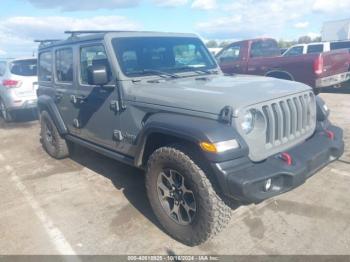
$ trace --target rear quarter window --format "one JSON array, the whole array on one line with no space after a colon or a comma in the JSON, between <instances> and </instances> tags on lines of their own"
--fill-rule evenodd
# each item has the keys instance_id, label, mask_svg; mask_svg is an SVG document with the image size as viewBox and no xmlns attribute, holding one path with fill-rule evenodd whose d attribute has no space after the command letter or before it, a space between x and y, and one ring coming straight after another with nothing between
<instances>
[{"instance_id":1,"label":"rear quarter window","mask_svg":"<svg viewBox=\"0 0 350 262\"><path fill-rule=\"evenodd\" d=\"M10 67L10 72L15 75L24 76L36 76L37 74L37 60L35 59L31 59L29 60L18 60L11 62Z\"/></svg>"},{"instance_id":2,"label":"rear quarter window","mask_svg":"<svg viewBox=\"0 0 350 262\"><path fill-rule=\"evenodd\" d=\"M52 78L52 55L51 51L47 51L49 52L44 52L39 55L38 75L39 81L42 81L51 82Z\"/></svg>"},{"instance_id":3,"label":"rear quarter window","mask_svg":"<svg viewBox=\"0 0 350 262\"><path fill-rule=\"evenodd\" d=\"M341 42L336 42L330 43L330 48L331 50L344 49L350 49L350 41L345 41Z\"/></svg>"}]
</instances>

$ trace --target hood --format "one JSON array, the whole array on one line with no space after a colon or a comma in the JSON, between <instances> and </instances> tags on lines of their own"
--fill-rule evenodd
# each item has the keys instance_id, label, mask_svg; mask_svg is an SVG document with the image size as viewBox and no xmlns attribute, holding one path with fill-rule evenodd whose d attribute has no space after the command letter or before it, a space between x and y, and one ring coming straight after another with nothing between
<instances>
[{"instance_id":1,"label":"hood","mask_svg":"<svg viewBox=\"0 0 350 262\"><path fill-rule=\"evenodd\" d=\"M214 114L218 114L226 106L231 106L236 112L241 108L301 92L312 90L309 86L296 82L266 77L235 75L235 76L212 75L204 77L192 77L168 80L161 80L158 82L151 83L143 81L127 89L127 93L133 101L140 102L203 112Z\"/></svg>"}]
</instances>

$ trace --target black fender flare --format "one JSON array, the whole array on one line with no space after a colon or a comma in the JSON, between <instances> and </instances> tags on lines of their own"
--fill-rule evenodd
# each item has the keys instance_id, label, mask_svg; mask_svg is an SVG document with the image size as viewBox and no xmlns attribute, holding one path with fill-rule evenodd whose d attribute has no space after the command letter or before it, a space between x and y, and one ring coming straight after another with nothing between
<instances>
[{"instance_id":1,"label":"black fender flare","mask_svg":"<svg viewBox=\"0 0 350 262\"><path fill-rule=\"evenodd\" d=\"M156 113L148 118L136 140L137 148L135 158L135 166L142 166L143 157L146 144L150 135L157 133L170 136L193 143L199 146L199 142L208 142L212 143L236 139L240 145L240 148L235 150L230 150L220 154L216 154L202 151L209 162L222 162L248 155L248 146L234 128L234 127L226 123L220 122L217 120L193 116L179 114L165 113Z\"/></svg>"},{"instance_id":2,"label":"black fender flare","mask_svg":"<svg viewBox=\"0 0 350 262\"><path fill-rule=\"evenodd\" d=\"M50 96L46 95L40 95L38 98L37 103L37 107L38 105L39 112L46 110L49 114L54 122L60 134L60 135L64 135L68 133L67 127L66 126L62 118L54 101Z\"/></svg>"}]
</instances>

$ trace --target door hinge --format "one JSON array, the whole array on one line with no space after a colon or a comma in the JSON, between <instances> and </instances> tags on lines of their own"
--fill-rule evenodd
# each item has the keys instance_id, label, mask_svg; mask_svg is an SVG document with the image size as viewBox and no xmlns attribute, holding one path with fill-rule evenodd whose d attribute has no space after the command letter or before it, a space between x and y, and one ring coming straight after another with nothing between
<instances>
[{"instance_id":1,"label":"door hinge","mask_svg":"<svg viewBox=\"0 0 350 262\"><path fill-rule=\"evenodd\" d=\"M115 100L114 100L110 102L110 110L111 110L115 112L119 112L120 110L119 101Z\"/></svg>"},{"instance_id":2,"label":"door hinge","mask_svg":"<svg viewBox=\"0 0 350 262\"><path fill-rule=\"evenodd\" d=\"M74 119L73 121L73 125L74 127L79 129L80 127L80 123L78 119Z\"/></svg>"},{"instance_id":3,"label":"door hinge","mask_svg":"<svg viewBox=\"0 0 350 262\"><path fill-rule=\"evenodd\" d=\"M123 140L124 138L121 131L119 130L114 130L113 135L114 139L119 142Z\"/></svg>"}]
</instances>

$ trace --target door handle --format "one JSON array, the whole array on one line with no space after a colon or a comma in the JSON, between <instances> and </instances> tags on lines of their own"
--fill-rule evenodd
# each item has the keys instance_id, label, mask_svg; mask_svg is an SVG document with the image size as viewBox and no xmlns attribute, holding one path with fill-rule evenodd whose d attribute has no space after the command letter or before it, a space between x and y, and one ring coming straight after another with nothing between
<instances>
[{"instance_id":1,"label":"door handle","mask_svg":"<svg viewBox=\"0 0 350 262\"><path fill-rule=\"evenodd\" d=\"M87 97L83 96L72 95L71 94L70 99L73 104L81 104L86 102L87 101Z\"/></svg>"},{"instance_id":2,"label":"door handle","mask_svg":"<svg viewBox=\"0 0 350 262\"><path fill-rule=\"evenodd\" d=\"M61 92L56 92L55 94L55 98L58 103L63 97L63 93Z\"/></svg>"}]
</instances>

